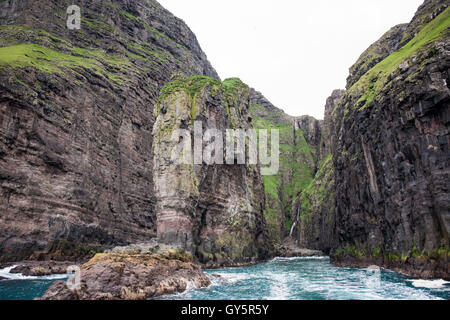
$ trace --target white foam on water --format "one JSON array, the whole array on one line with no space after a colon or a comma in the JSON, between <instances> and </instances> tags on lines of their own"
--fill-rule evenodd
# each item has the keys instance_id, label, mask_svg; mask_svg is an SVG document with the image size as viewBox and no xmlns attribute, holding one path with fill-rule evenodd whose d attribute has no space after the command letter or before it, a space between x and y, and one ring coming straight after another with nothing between
<instances>
[{"instance_id":1,"label":"white foam on water","mask_svg":"<svg viewBox=\"0 0 450 320\"><path fill-rule=\"evenodd\" d=\"M1 269L0 270L0 276L5 277L11 273L9 272L18 266L16 265L15 265Z\"/></svg>"},{"instance_id":2,"label":"white foam on water","mask_svg":"<svg viewBox=\"0 0 450 320\"><path fill-rule=\"evenodd\" d=\"M224 282L230 284L232 284L250 279L255 276L254 275L245 273L235 273L217 272L219 273L214 273L220 276L219 278L215 278L215 281L219 282Z\"/></svg>"},{"instance_id":3,"label":"white foam on water","mask_svg":"<svg viewBox=\"0 0 450 320\"><path fill-rule=\"evenodd\" d=\"M265 271L264 276L271 280L272 283L270 287L270 294L267 298L266 296L265 299L270 300L288 300L290 296L290 290L288 286L288 275L290 274L282 273L266 272Z\"/></svg>"},{"instance_id":4,"label":"white foam on water","mask_svg":"<svg viewBox=\"0 0 450 320\"><path fill-rule=\"evenodd\" d=\"M13 269L17 267L17 265L12 266L1 269L0 270L0 277L6 278L8 280L53 280L64 279L68 277L68 275L66 274L59 274L44 276L27 276L20 273L10 273Z\"/></svg>"},{"instance_id":5,"label":"white foam on water","mask_svg":"<svg viewBox=\"0 0 450 320\"><path fill-rule=\"evenodd\" d=\"M447 286L450 282L446 281L442 279L436 280L429 280L415 279L413 280L408 280L406 281L411 282L414 287L418 288L437 289L447 288L446 284Z\"/></svg>"},{"instance_id":6,"label":"white foam on water","mask_svg":"<svg viewBox=\"0 0 450 320\"><path fill-rule=\"evenodd\" d=\"M330 258L326 256L309 256L307 257L275 257L274 259L270 260L270 262L287 261L293 261L312 260L327 260Z\"/></svg>"},{"instance_id":7,"label":"white foam on water","mask_svg":"<svg viewBox=\"0 0 450 320\"><path fill-rule=\"evenodd\" d=\"M188 299L191 292L200 289L198 288L197 288L193 282L189 281L187 281L186 284L186 290L182 292L178 292L173 294L168 294L163 297L167 299L173 298L171 299Z\"/></svg>"}]
</instances>

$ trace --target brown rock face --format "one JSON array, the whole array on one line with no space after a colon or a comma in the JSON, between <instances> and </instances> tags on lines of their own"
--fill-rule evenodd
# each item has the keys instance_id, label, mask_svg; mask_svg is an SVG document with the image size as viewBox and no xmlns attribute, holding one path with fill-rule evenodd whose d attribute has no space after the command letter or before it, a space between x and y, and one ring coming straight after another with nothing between
<instances>
[{"instance_id":1,"label":"brown rock face","mask_svg":"<svg viewBox=\"0 0 450 320\"><path fill-rule=\"evenodd\" d=\"M415 30L414 39L396 52L384 58L382 62L366 73L355 83L350 82L348 89L334 113L334 137L333 154L336 183L336 217L339 249L336 253L335 261L340 264L356 257L370 257L386 266L394 266L398 270L402 264L406 272L427 277L440 277L449 278L448 265L449 235L450 228L449 157L450 82L449 73L450 61L449 10L447 1L426 1L410 24L405 27L404 37L410 37L411 30Z\"/></svg>"},{"instance_id":2,"label":"brown rock face","mask_svg":"<svg viewBox=\"0 0 450 320\"><path fill-rule=\"evenodd\" d=\"M144 241L156 236L156 222L153 174L153 109L161 88L175 75L203 75L219 78L199 46L194 35L182 21L176 18L154 1L77 1L82 11L81 30L67 30L65 11L72 1L35 1L1 1L0 27L0 260L7 261L27 259L31 257L63 259L68 256L74 259L97 249L115 245Z\"/></svg>"},{"instance_id":3,"label":"brown rock face","mask_svg":"<svg viewBox=\"0 0 450 320\"><path fill-rule=\"evenodd\" d=\"M73 262L68 262L46 261L23 261L18 263L17 267L14 268L9 272L14 273L18 273L22 274L26 276L45 276L55 274L66 274L68 267L73 265Z\"/></svg>"},{"instance_id":4,"label":"brown rock face","mask_svg":"<svg viewBox=\"0 0 450 320\"><path fill-rule=\"evenodd\" d=\"M173 251L162 255L148 254L117 253L101 254L97 255L87 263L82 266L80 277L81 281L80 288L73 290L69 289L65 281L56 281L47 291L41 299L46 300L145 300L167 294L172 294L182 292L190 285L200 288L210 285L210 279L202 272L200 267L192 263L192 256Z\"/></svg>"},{"instance_id":5,"label":"brown rock face","mask_svg":"<svg viewBox=\"0 0 450 320\"><path fill-rule=\"evenodd\" d=\"M158 238L161 242L180 245L186 249L196 253L202 263L214 265L228 264L234 262L250 263L267 258L270 250L263 213L265 203L263 185L259 166L249 164L249 153L246 154L246 164L227 164L226 153L226 129L252 129L249 119L249 99L250 89L238 79L228 79L222 83L214 79L203 77L193 77L176 81L168 84L155 108L154 145L154 178L155 186ZM212 141L223 147L224 153L219 155L219 149L212 153L219 162L198 164L194 163L194 150L204 158ZM173 158L173 151L181 141L188 144L188 163L176 163L184 153L179 151ZM183 140L173 139L172 133L180 129L185 131L189 136L183 136ZM210 141L204 137L211 129L221 134Z\"/></svg>"}]
</instances>

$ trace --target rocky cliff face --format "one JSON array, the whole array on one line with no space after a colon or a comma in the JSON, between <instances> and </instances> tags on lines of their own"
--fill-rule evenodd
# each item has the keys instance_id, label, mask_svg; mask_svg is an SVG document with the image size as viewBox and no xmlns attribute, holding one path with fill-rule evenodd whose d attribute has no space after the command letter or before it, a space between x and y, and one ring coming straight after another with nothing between
<instances>
[{"instance_id":1,"label":"rocky cliff face","mask_svg":"<svg viewBox=\"0 0 450 320\"><path fill-rule=\"evenodd\" d=\"M335 199L334 195L335 187L335 174L333 164L333 160L331 152L334 141L333 132L334 120L332 116L332 112L338 104L343 94L342 90L335 90L327 100L325 108L325 114L324 119L319 126L320 130L309 131L314 133L317 156L317 166L314 178L304 191L299 195L296 208L298 217L298 245L301 247L314 249L329 253L336 243L335 221Z\"/></svg>"},{"instance_id":2,"label":"rocky cliff face","mask_svg":"<svg viewBox=\"0 0 450 320\"><path fill-rule=\"evenodd\" d=\"M69 30L66 25L68 1L0 1L0 261L28 259L76 259L107 247L143 242L153 239L188 250L201 262L212 267L237 263L251 263L270 256L273 244L281 244L288 236L297 246L331 252L333 263L341 265L379 264L423 277L448 277L449 231L450 227L449 168L450 43L449 39L450 13L447 0L426 0L410 23L394 27L363 53L350 71L345 91L335 91L327 101L324 121L305 116L291 117L271 104L264 96L236 79L220 80L188 27L153 0L101 1L77 1L82 10L81 30ZM260 128L280 130L280 169L278 175L261 177L258 165L229 165L179 164L171 152L181 141L172 140L173 131L185 129L186 146L208 150L211 140L195 143L196 121L201 123L200 136L211 130ZM215 159L225 160L224 155L213 154Z\"/></svg>"},{"instance_id":3,"label":"rocky cliff face","mask_svg":"<svg viewBox=\"0 0 450 320\"><path fill-rule=\"evenodd\" d=\"M158 237L161 242L176 243L191 251L196 252L201 262L211 266L228 265L234 262L249 263L264 259L269 255L270 247L263 212L265 205L263 185L259 166L249 164L247 152L245 164L228 164L226 153L220 151L220 146L226 147L226 129L252 129L249 114L250 89L238 79L229 79L222 82L206 77L193 77L169 83L164 89L161 97L155 108L154 145L154 177L157 202L156 208ZM186 164L176 164L172 152L180 142L189 144ZM209 165L201 164L192 156L193 152L203 157L211 155L214 162ZM193 134L173 140L173 132L181 129ZM220 135L207 137L213 130ZM181 151L176 155L179 160L185 151ZM215 151L207 148L220 145Z\"/></svg>"},{"instance_id":4,"label":"rocky cliff face","mask_svg":"<svg viewBox=\"0 0 450 320\"><path fill-rule=\"evenodd\" d=\"M449 166L449 147L450 91L449 87L450 45L450 11L447 1L425 1L410 24L394 28L364 54L351 70L346 92L333 112L334 126L332 151L335 171L336 227L338 243L334 259L337 264L358 261L369 261L404 270L417 276L449 278L448 258L450 219Z\"/></svg>"},{"instance_id":5,"label":"rocky cliff face","mask_svg":"<svg viewBox=\"0 0 450 320\"><path fill-rule=\"evenodd\" d=\"M266 200L265 214L268 224L270 236L273 243L278 244L284 242L287 237L292 238L297 246L329 252L332 246L334 230L334 180L331 153L331 136L332 128L331 112L336 105L342 93L337 90L326 104L327 113L323 122L309 116L291 117L271 104L261 93L253 90L251 97L251 107L252 121L255 127L266 129L271 128L280 130L280 170L277 175L264 177Z\"/></svg>"},{"instance_id":6,"label":"rocky cliff face","mask_svg":"<svg viewBox=\"0 0 450 320\"><path fill-rule=\"evenodd\" d=\"M365 51L350 70L346 91L336 90L327 101L324 121L319 121L307 116L296 118L286 116L256 93L253 102L253 120L256 126L280 128L282 132L282 167L278 176L265 179L266 197L266 214L274 242L279 241L289 234L296 236L296 245L333 253L332 261L339 265L360 265L378 264L419 277L449 277L448 265L450 204L448 184L449 150L449 31L450 15L447 1L424 1L411 23L394 27Z\"/></svg>"},{"instance_id":7,"label":"rocky cliff face","mask_svg":"<svg viewBox=\"0 0 450 320\"><path fill-rule=\"evenodd\" d=\"M219 77L207 60L194 35L183 22L175 17L154 1L78 1L81 12L81 30L68 30L66 26L68 1L21 1L0 1L0 260L9 261L32 258L73 259L106 247L121 244L144 242L159 235L162 240L184 241L206 261L220 254L229 259L262 257L270 246L265 245L263 211L264 195L258 182L261 178L255 168L235 165L224 171L216 167L185 169L177 169L167 163L163 148L165 125L189 127L192 115L204 120L206 125L224 128L232 124L248 126L248 119L244 117L248 105L249 89L240 87L231 96L227 89L201 86L201 92L194 103L186 92L174 90L160 99L160 92L169 81L191 76L207 76L213 84ZM175 108L187 101L186 114L174 113ZM174 226L179 226L179 235L174 235ZM230 255L236 246L237 257Z\"/></svg>"}]
</instances>

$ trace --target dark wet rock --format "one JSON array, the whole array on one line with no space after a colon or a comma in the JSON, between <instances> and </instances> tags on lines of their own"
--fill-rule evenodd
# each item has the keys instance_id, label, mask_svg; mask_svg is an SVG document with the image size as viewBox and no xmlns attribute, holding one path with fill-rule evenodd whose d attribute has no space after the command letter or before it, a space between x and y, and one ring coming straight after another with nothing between
<instances>
[{"instance_id":1,"label":"dark wet rock","mask_svg":"<svg viewBox=\"0 0 450 320\"><path fill-rule=\"evenodd\" d=\"M416 276L449 278L448 271L449 238L450 226L449 157L450 81L449 75L450 61L450 40L447 21L450 13L447 1L425 1L410 24L406 26L403 38L417 37L399 51L386 56L381 64L361 76L358 82L349 80L348 88L333 113L334 126L332 151L335 175L336 223L337 242L334 251L335 263L341 265L363 261L371 257L381 265ZM437 36L429 38L432 30ZM398 34L392 41L398 42ZM414 30L413 35L407 30Z\"/></svg>"},{"instance_id":2,"label":"dark wet rock","mask_svg":"<svg viewBox=\"0 0 450 320\"><path fill-rule=\"evenodd\" d=\"M21 262L15 262L12 264L18 265L9 272L15 274L19 273L27 276L45 276L55 274L65 274L68 267L74 265L74 262L69 262L47 261L25 261Z\"/></svg>"},{"instance_id":3,"label":"dark wet rock","mask_svg":"<svg viewBox=\"0 0 450 320\"><path fill-rule=\"evenodd\" d=\"M391 260L382 256L376 257L356 257L349 255L337 256L339 257L331 256L331 263L337 266L344 267L366 268L375 265L381 266L392 271L408 275L408 276L419 279L439 279L450 280L450 265L446 259L430 259L427 257L404 257L404 260Z\"/></svg>"},{"instance_id":4,"label":"dark wet rock","mask_svg":"<svg viewBox=\"0 0 450 320\"><path fill-rule=\"evenodd\" d=\"M310 116L303 116L296 118L295 122L297 127L296 130L300 130L304 133L304 137L306 141L309 145L315 146L319 145L322 138L321 129L322 125L322 121L314 118Z\"/></svg>"},{"instance_id":5,"label":"dark wet rock","mask_svg":"<svg viewBox=\"0 0 450 320\"><path fill-rule=\"evenodd\" d=\"M320 256L324 256L323 252L319 250L313 250L299 247L297 242L295 240L291 239L287 239L283 244L276 246L276 250L275 255L279 257L305 257Z\"/></svg>"}]
</instances>

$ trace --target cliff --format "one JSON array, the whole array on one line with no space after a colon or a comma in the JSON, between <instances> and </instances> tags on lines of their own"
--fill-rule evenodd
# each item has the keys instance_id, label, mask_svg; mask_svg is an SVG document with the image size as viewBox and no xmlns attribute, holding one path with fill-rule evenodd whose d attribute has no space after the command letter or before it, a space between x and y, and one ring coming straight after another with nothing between
<instances>
[{"instance_id":1,"label":"cliff","mask_svg":"<svg viewBox=\"0 0 450 320\"><path fill-rule=\"evenodd\" d=\"M336 226L335 207L335 173L331 151L334 144L333 130L334 120L332 116L332 112L339 102L343 94L343 90L335 90L327 100L325 107L325 112L324 119L317 134L316 142L318 158L317 159L317 169L314 178L311 182L298 198L298 205L296 209L298 216L298 246L319 250L328 253L335 247L336 239L335 224Z\"/></svg>"},{"instance_id":2,"label":"cliff","mask_svg":"<svg viewBox=\"0 0 450 320\"><path fill-rule=\"evenodd\" d=\"M297 246L331 252L333 264L347 266L365 266L376 264L418 277L431 278L449 278L448 266L450 206L448 183L449 151L448 127L449 115L449 16L448 1L425 1L410 23L394 27L367 49L350 69L346 90L335 90L326 103L324 121L319 121L307 116L297 118L287 116L270 104L260 94L255 95L253 111L254 124L258 127L279 127L282 131L282 164L279 176L265 178L266 200L266 213L272 240L277 243L289 235L294 238Z\"/></svg>"},{"instance_id":3,"label":"cliff","mask_svg":"<svg viewBox=\"0 0 450 320\"><path fill-rule=\"evenodd\" d=\"M312 178L312 171L314 170L315 162L313 152L300 130L296 130L295 119L274 106L260 93L255 90L251 91L250 103L252 122L255 128L262 129L277 129L280 133L280 166L278 174L271 176L264 176L264 185L266 201L265 214L272 243L276 244L280 244L289 233L293 220L293 202L298 192L302 190Z\"/></svg>"},{"instance_id":4,"label":"cliff","mask_svg":"<svg viewBox=\"0 0 450 320\"><path fill-rule=\"evenodd\" d=\"M154 173L158 238L161 242L178 244L196 254L202 263L211 266L229 265L235 262L250 263L262 260L269 256L270 248L263 211L265 207L263 184L259 165L250 164L247 153L245 164L237 164L233 157L233 164L228 164L226 153L220 153L220 148L210 149L218 144L227 148L226 129L252 129L249 117L250 88L235 77L222 82L206 77L191 77L169 83L163 90L160 99L155 107L156 120L153 132L154 140ZM171 153L179 142L172 138L173 131L181 129L193 133L190 138L185 136L189 149L198 150L203 159L202 165L189 155L186 163L180 165L174 162ZM206 136L213 130L221 136ZM205 166L209 154L213 163Z\"/></svg>"},{"instance_id":5,"label":"cliff","mask_svg":"<svg viewBox=\"0 0 450 320\"><path fill-rule=\"evenodd\" d=\"M252 90L251 99L251 112L253 125L257 128L266 129L280 129L280 169L277 175L264 177L266 204L265 214L272 243L279 245L290 238L297 247L314 249L329 252L333 244L334 224L334 180L331 153L331 113L342 93L337 90L327 103L324 122L309 116L293 117L286 114L271 103L259 92Z\"/></svg>"},{"instance_id":6,"label":"cliff","mask_svg":"<svg viewBox=\"0 0 450 320\"><path fill-rule=\"evenodd\" d=\"M335 174L336 225L337 241L333 261L339 265L375 263L421 277L438 277L449 278L448 260L450 217L449 168L449 120L450 91L449 87L450 43L450 11L447 1L425 1L410 24L394 28L362 55L359 61L352 67L346 91L332 113L334 142L332 146L333 162Z\"/></svg>"},{"instance_id":7,"label":"cliff","mask_svg":"<svg viewBox=\"0 0 450 320\"><path fill-rule=\"evenodd\" d=\"M346 90L335 90L326 102L324 121L307 116L291 117L276 107L261 94L236 78L221 81L187 25L152 0L78 1L82 11L80 30L69 30L66 25L68 1L11 0L0 4L0 262L32 259L78 260L115 246L156 241L191 252L196 260L210 267L250 264L272 257L274 245L290 244L331 253L333 264L358 266L377 264L419 277L449 279L448 261L450 218L449 168L450 42L450 12L448 0L426 0L410 23L395 26L367 49L350 69ZM181 143L191 151L211 151L212 144L227 144L226 138L202 139L207 133L250 128L278 129L280 133L280 169L276 175L262 177L259 165L234 163L224 166L226 154L208 154L217 164L207 165L189 157L188 163L177 163L172 153ZM175 141L173 132L185 132Z\"/></svg>"},{"instance_id":8,"label":"cliff","mask_svg":"<svg viewBox=\"0 0 450 320\"><path fill-rule=\"evenodd\" d=\"M166 242L173 241L190 249L204 262L216 259L223 261L260 259L266 255L271 245L266 245L265 224L262 214L264 198L259 172L254 168L236 165L226 169L197 166L192 171L172 168L162 152L165 124L176 126L194 116L207 122L210 116L217 116L216 122L210 121L208 125L224 128L233 125L248 127L248 120L243 114L249 105L249 90L243 83L235 93L234 88L220 83L218 75L207 60L194 35L185 24L154 1L78 1L77 5L82 9L80 30L69 30L66 26L69 1L13 1L1 1L0 28L0 261L15 261L25 259L78 259L109 247L149 241L157 237ZM213 87L200 85L197 103L183 90L167 90L193 76L219 86L220 96L213 96ZM189 109L184 115L171 113L176 104L189 101ZM177 237L171 234L175 223L184 228ZM239 111L228 116L226 109ZM173 221L171 214L181 215ZM181 243L181 236L188 237Z\"/></svg>"}]
</instances>

